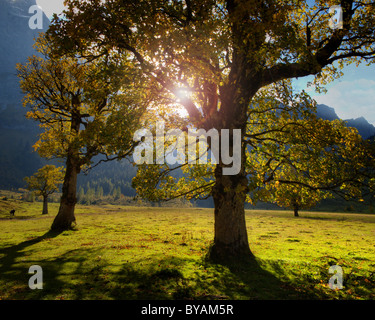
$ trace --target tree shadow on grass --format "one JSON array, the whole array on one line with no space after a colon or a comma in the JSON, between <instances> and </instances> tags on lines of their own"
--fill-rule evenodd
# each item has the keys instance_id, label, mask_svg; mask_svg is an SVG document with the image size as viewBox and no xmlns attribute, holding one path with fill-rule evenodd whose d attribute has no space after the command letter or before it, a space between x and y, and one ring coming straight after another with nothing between
<instances>
[{"instance_id":1,"label":"tree shadow on grass","mask_svg":"<svg viewBox=\"0 0 375 320\"><path fill-rule=\"evenodd\" d=\"M57 232L50 230L42 235L38 237L24 241L16 245L0 249L0 272L3 273L7 271L12 268L15 263L16 259L22 258L26 254L22 251L28 247L38 243L44 240L53 238L58 236L62 232Z\"/></svg>"},{"instance_id":2,"label":"tree shadow on grass","mask_svg":"<svg viewBox=\"0 0 375 320\"><path fill-rule=\"evenodd\" d=\"M0 249L0 273L1 277L0 280L5 280L5 284L0 283L3 287L0 286L0 291L7 292L5 295L0 294L0 299L8 298L12 299L17 297L19 293L22 298L22 293L27 289L32 290L28 288L28 282L30 275L28 273L28 268L34 264L38 264L38 261L32 261L27 258L28 253L25 249L42 241L45 240L57 237L61 232L57 232L49 230L49 231L42 235L22 242L18 244ZM28 262L29 265L26 268L22 262L23 260Z\"/></svg>"},{"instance_id":3,"label":"tree shadow on grass","mask_svg":"<svg viewBox=\"0 0 375 320\"><path fill-rule=\"evenodd\" d=\"M317 299L314 293L305 294L290 285L287 281L281 280L285 271L278 263L271 266L273 274L265 269L255 258L247 259L243 261L229 261L225 263L217 264L201 259L187 257L163 256L157 255L136 261L129 262L118 260L115 265L113 260L106 260L106 249L101 247L81 248L68 251L57 257L42 259L38 261L33 261L27 248L44 240L56 237L61 233L49 231L43 235L0 250L0 273L3 281L0 281L0 290L2 283L6 283L6 294L0 295L1 299L106 299L129 300L143 299L158 300L162 299L183 300L187 299L202 300L253 299L271 300L280 299ZM28 286L29 275L27 270L32 264L40 265L43 270L43 290L31 290Z\"/></svg>"},{"instance_id":4,"label":"tree shadow on grass","mask_svg":"<svg viewBox=\"0 0 375 320\"><path fill-rule=\"evenodd\" d=\"M79 300L83 299L96 300L200 300L257 299L266 300L289 299L306 299L313 298L302 294L261 267L255 259L251 261L224 265L220 264L213 264L203 260L199 261L195 259L173 257L163 258L157 257L146 262L142 260L114 265L100 257L103 253L100 248L93 248L77 249L69 251L57 258L31 262L43 267L43 290L32 290L28 288L28 280L30 276L22 265L14 265L15 258L22 256L21 251L28 245L36 243L37 239L33 239L16 246L12 252L9 247L7 256L1 259L2 264L1 271L7 270L2 276L13 287L4 298L9 299L66 299ZM40 239L46 239L46 235Z\"/></svg>"},{"instance_id":5,"label":"tree shadow on grass","mask_svg":"<svg viewBox=\"0 0 375 320\"><path fill-rule=\"evenodd\" d=\"M217 279L221 279L221 284L217 281L218 285L221 285L221 291L226 293L226 296L230 299L273 300L284 300L317 299L314 295L304 293L290 284L287 280L284 269L278 264L273 264L271 268L272 272L267 271L264 267L268 263L263 263L251 255L249 258L240 261L230 260L216 264L208 263L206 267L216 269Z\"/></svg>"}]
</instances>

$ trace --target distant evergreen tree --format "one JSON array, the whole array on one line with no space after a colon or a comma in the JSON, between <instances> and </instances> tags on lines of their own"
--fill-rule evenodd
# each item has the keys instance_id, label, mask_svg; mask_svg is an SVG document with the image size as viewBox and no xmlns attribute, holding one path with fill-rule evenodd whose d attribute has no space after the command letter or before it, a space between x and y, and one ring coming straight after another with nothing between
<instances>
[{"instance_id":1,"label":"distant evergreen tree","mask_svg":"<svg viewBox=\"0 0 375 320\"><path fill-rule=\"evenodd\" d=\"M85 195L84 188L81 186L79 189L78 193L77 200L79 203L83 203L83 202L85 199Z\"/></svg>"},{"instance_id":2,"label":"distant evergreen tree","mask_svg":"<svg viewBox=\"0 0 375 320\"><path fill-rule=\"evenodd\" d=\"M86 203L89 204L93 203L93 202L95 199L95 189L94 189L90 187L87 191L86 196Z\"/></svg>"},{"instance_id":3,"label":"distant evergreen tree","mask_svg":"<svg viewBox=\"0 0 375 320\"><path fill-rule=\"evenodd\" d=\"M112 193L114 200L116 200L120 199L121 195L121 189L118 185L118 187L113 189L113 193Z\"/></svg>"},{"instance_id":4,"label":"distant evergreen tree","mask_svg":"<svg viewBox=\"0 0 375 320\"><path fill-rule=\"evenodd\" d=\"M99 185L98 185L96 190L96 194L95 195L97 199L101 199L103 196L103 188Z\"/></svg>"}]
</instances>

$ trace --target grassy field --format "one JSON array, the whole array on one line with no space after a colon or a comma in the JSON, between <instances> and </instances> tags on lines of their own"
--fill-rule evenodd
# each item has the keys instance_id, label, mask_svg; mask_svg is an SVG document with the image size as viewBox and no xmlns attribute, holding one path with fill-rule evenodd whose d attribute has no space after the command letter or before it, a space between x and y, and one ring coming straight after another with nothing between
<instances>
[{"instance_id":1,"label":"grassy field","mask_svg":"<svg viewBox=\"0 0 375 320\"><path fill-rule=\"evenodd\" d=\"M57 234L48 231L58 208L58 204L50 204L50 215L41 216L41 203L27 203L14 200L0 200L0 299L375 299L375 215L303 212L296 219L290 211L247 211L246 216L250 246L256 258L253 262L241 262L224 265L213 264L206 261L205 256L213 237L213 209L154 208L110 206L78 206L76 211L77 225L75 229ZM340 265L343 270L344 289L332 291L327 284L331 276L328 272L330 265ZM43 290L32 290L27 286L31 275L27 272L31 265L40 265L43 270ZM9 208L16 208L15 218L9 216Z\"/></svg>"}]
</instances>

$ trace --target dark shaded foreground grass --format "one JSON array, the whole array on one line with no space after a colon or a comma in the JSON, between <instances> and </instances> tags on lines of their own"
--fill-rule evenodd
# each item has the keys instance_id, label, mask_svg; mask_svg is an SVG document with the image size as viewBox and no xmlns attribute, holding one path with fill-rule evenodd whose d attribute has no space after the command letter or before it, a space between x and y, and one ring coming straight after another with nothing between
<instances>
[{"instance_id":1,"label":"dark shaded foreground grass","mask_svg":"<svg viewBox=\"0 0 375 320\"><path fill-rule=\"evenodd\" d=\"M256 258L224 264L214 264L204 260L213 236L213 210L203 209L150 208L107 206L77 207L77 226L74 230L57 233L48 231L57 207L52 204L49 217L36 214L36 204L19 203L25 211L21 218L0 217L0 282L0 299L220 299L375 299L375 293L375 230L375 216L319 213L301 213L301 218L294 218L290 212L247 211L247 223L251 248ZM344 272L344 289L332 291L327 284L331 275L328 271L330 265L340 265ZM28 286L30 265L40 265L43 270L43 290L31 290Z\"/></svg>"}]
</instances>

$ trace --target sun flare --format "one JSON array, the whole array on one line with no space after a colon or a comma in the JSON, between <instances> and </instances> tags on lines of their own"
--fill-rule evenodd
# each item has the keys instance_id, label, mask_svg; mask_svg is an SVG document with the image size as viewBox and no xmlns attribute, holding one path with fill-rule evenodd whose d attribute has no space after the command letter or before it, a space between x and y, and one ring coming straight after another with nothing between
<instances>
[{"instance_id":1,"label":"sun flare","mask_svg":"<svg viewBox=\"0 0 375 320\"><path fill-rule=\"evenodd\" d=\"M182 99L183 100L191 98L192 94L192 91L190 89L186 88L178 88L176 92L176 98L177 96L179 103Z\"/></svg>"}]
</instances>

